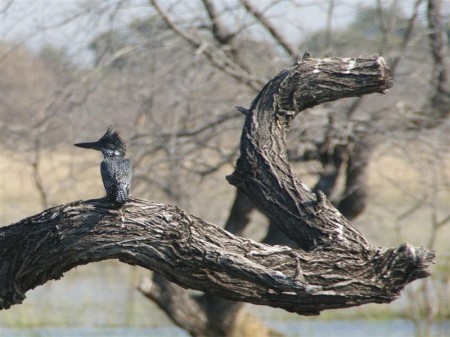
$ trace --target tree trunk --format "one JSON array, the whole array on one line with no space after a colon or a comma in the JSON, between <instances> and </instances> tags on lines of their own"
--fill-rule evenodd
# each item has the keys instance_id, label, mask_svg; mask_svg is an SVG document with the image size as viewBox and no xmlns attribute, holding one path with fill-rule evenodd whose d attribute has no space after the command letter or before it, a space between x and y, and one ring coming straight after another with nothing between
<instances>
[{"instance_id":1,"label":"tree trunk","mask_svg":"<svg viewBox=\"0 0 450 337\"><path fill-rule=\"evenodd\" d=\"M295 115L302 110L326 101L376 92L385 92L391 85L389 70L380 56L364 58L306 59L284 70L265 86L248 110L241 140L241 153L235 172L227 179L248 195L257 207L303 250L280 246L271 246L236 236L215 225L206 222L175 207L137 199L130 200L119 210L103 199L77 202L52 208L12 225L0 228L0 309L22 302L27 291L50 280L62 277L63 273L79 265L107 259L115 259L152 270L183 287L198 290L230 300L277 307L304 315L315 315L326 309L344 308L370 303L387 303L397 298L407 283L429 275L428 268L434 257L433 253L423 248L414 248L407 243L395 248L371 248L366 240L328 201L322 192L314 193L293 175L287 159L285 145L286 134Z\"/></svg>"},{"instance_id":2,"label":"tree trunk","mask_svg":"<svg viewBox=\"0 0 450 337\"><path fill-rule=\"evenodd\" d=\"M344 193L340 200L337 209L348 219L353 219L363 212L367 201L367 172L373 150L373 144L362 139L362 136L358 142L351 141L348 151L348 156L346 172L346 181Z\"/></svg>"}]
</instances>

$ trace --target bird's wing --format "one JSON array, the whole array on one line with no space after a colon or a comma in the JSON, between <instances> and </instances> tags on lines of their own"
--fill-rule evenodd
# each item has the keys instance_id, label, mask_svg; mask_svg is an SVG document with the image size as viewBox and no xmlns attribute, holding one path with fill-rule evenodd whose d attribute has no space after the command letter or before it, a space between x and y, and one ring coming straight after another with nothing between
<instances>
[{"instance_id":1,"label":"bird's wing","mask_svg":"<svg viewBox=\"0 0 450 337\"><path fill-rule=\"evenodd\" d=\"M117 180L118 184L125 186L128 189L132 179L132 163L130 159L128 159L118 162L118 166L119 165L115 179Z\"/></svg>"},{"instance_id":2,"label":"bird's wing","mask_svg":"<svg viewBox=\"0 0 450 337\"><path fill-rule=\"evenodd\" d=\"M102 178L104 185L115 184L127 186L131 183L132 175L132 164L130 159L119 161L102 161L100 166Z\"/></svg>"},{"instance_id":3,"label":"bird's wing","mask_svg":"<svg viewBox=\"0 0 450 337\"><path fill-rule=\"evenodd\" d=\"M115 163L108 161L105 160L101 162L100 168L103 184L108 195L115 192L117 188L117 180L116 176Z\"/></svg>"}]
</instances>

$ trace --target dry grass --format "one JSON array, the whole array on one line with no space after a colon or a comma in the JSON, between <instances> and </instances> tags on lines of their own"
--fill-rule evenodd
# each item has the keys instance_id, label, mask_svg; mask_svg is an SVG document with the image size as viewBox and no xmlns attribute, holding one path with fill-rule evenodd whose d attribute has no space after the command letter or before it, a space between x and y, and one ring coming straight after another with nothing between
<instances>
[{"instance_id":1,"label":"dry grass","mask_svg":"<svg viewBox=\"0 0 450 337\"><path fill-rule=\"evenodd\" d=\"M74 200L101 197L104 193L99 171L98 163L100 158L98 153L90 152L75 156L72 149L64 149L60 151L43 152L41 156L43 158L39 166L39 171L48 199L49 206L67 203ZM31 164L24 157L20 157L6 150L2 150L0 156L0 224L7 224L38 212L42 211L45 206L41 198L35 181Z\"/></svg>"}]
</instances>

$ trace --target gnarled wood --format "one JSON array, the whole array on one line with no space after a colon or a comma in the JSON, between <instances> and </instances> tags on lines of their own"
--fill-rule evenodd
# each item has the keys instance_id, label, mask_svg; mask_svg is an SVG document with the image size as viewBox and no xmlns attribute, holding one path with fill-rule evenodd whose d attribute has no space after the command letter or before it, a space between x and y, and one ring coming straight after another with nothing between
<instances>
[{"instance_id":1,"label":"gnarled wood","mask_svg":"<svg viewBox=\"0 0 450 337\"><path fill-rule=\"evenodd\" d=\"M304 315L318 314L321 310L348 307L369 303L385 303L396 299L406 284L418 278L426 277L434 256L430 251L404 244L397 248L371 248L365 238L332 206L321 192L313 193L292 174L285 151L285 137L292 119L303 109L338 98L361 95L373 92L383 92L391 86L389 71L382 58L376 56L367 58L347 59L306 59L284 70L265 86L248 110L241 141L241 154L235 171L228 180L242 189L261 210L305 251L282 246L271 246L236 236L215 225L206 222L175 207L133 198L119 210L103 199L76 202L52 208L12 225L0 228L0 308L5 309L22 301L27 291L52 279L58 279L67 271L76 266L107 259L115 259L152 270L183 287L195 289L231 300L278 307Z\"/></svg>"},{"instance_id":2,"label":"gnarled wood","mask_svg":"<svg viewBox=\"0 0 450 337\"><path fill-rule=\"evenodd\" d=\"M404 245L396 249L378 249L367 251L365 256L354 255L349 251L318 250L308 253L281 246L270 246L232 235L219 227L206 222L175 207L134 199L127 203L122 212L114 209L109 202L102 200L82 201L52 208L12 225L0 229L0 307L4 309L23 300L27 291L52 279L58 279L67 271L76 266L107 259L114 259L156 271L171 281L185 287L200 290L233 300L278 307L301 314L318 314L322 309L341 308L372 302L383 303L397 298L401 289L414 279L428 275L426 268L432 258L432 254L426 250Z\"/></svg>"},{"instance_id":3,"label":"gnarled wood","mask_svg":"<svg viewBox=\"0 0 450 337\"><path fill-rule=\"evenodd\" d=\"M392 86L390 72L382 57L375 56L366 58L333 58L321 59L307 58L280 73L266 85L253 102L247 114L241 141L241 154L235 171L228 179L230 183L244 190L253 202L294 241L302 248L309 250L328 245L338 246L341 242L346 249L368 249L368 242L328 201L323 193L315 194L293 174L287 158L286 145L286 135L293 118L301 111L321 103L345 97L358 96L375 92L383 93Z\"/></svg>"}]
</instances>

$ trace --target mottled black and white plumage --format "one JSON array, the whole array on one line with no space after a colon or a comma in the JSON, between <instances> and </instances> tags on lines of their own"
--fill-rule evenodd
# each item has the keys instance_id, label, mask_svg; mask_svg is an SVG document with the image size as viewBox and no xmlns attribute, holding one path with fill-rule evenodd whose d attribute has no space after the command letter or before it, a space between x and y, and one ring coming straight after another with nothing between
<instances>
[{"instance_id":1,"label":"mottled black and white plumage","mask_svg":"<svg viewBox=\"0 0 450 337\"><path fill-rule=\"evenodd\" d=\"M125 159L126 151L126 145L117 132L108 127L108 129L104 136L96 142L83 143L73 144L76 146L83 148L99 150L103 153L104 158L100 165L101 175L108 199L118 204L123 204L128 200L130 184L132 179L132 163L130 159Z\"/></svg>"}]
</instances>

